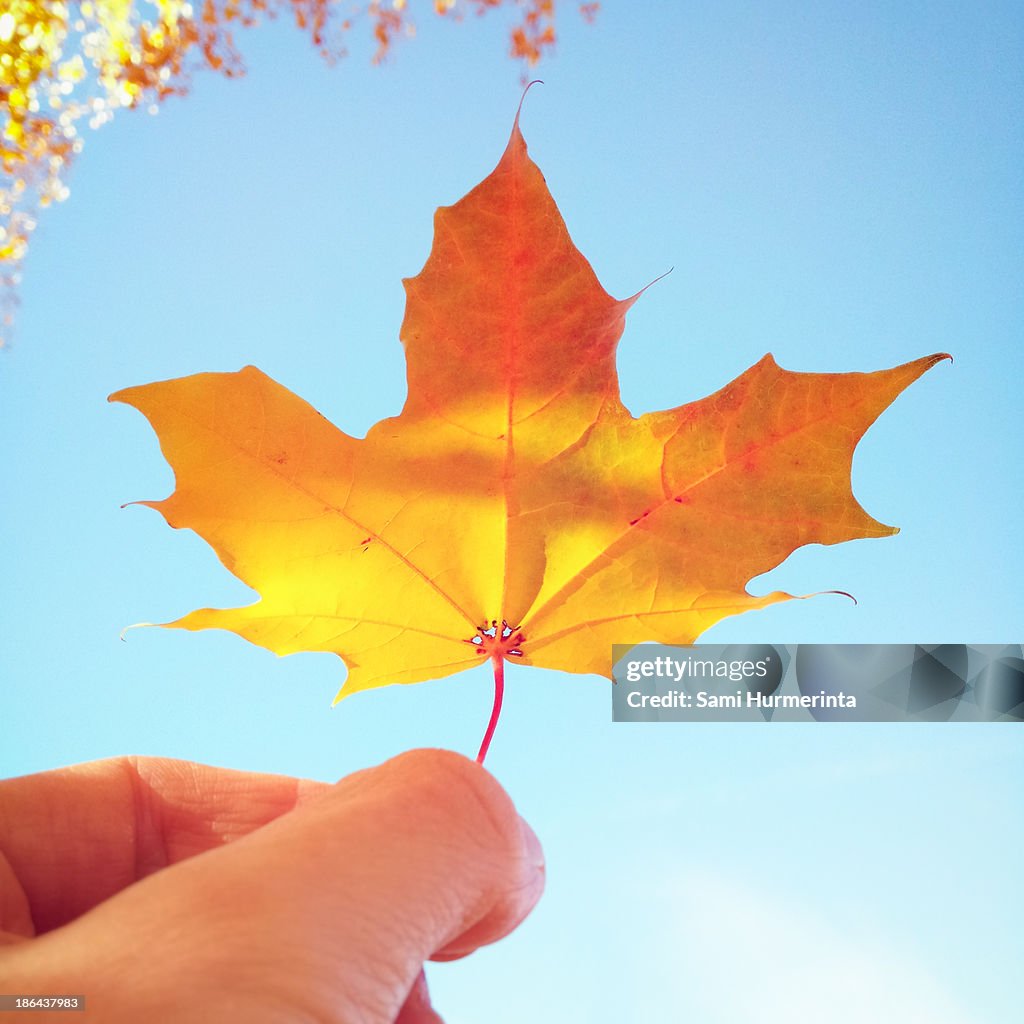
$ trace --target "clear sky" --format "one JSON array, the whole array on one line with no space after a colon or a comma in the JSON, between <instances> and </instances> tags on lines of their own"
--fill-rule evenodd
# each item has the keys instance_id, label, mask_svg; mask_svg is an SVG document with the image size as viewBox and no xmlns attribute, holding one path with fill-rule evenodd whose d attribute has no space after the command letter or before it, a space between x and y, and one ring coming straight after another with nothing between
<instances>
[{"instance_id":1,"label":"clear sky","mask_svg":"<svg viewBox=\"0 0 1024 1024\"><path fill-rule=\"evenodd\" d=\"M521 89L500 13L455 26L422 13L418 37L373 69L367 42L332 70L284 19L242 37L250 74L237 82L202 74L189 99L168 102L158 117L127 113L86 141L65 205L45 214L27 264L15 348L1 354L0 773L16 774L119 753L158 754L329 780L413 746L441 745L474 754L491 704L487 670L359 695L330 709L344 669L332 655L274 656L228 634L120 629L131 622L170 620L198 606L244 604L249 594L193 533L171 531L156 512L120 503L166 495L173 480L141 415L104 399L126 385L255 363L353 435L400 408L404 395L401 277L418 273L430 247L433 209L456 200L493 168L506 142ZM724 621L704 639L743 642L1022 642L1021 448L1024 23L1019 4L639 4L608 0L592 27L564 7L558 49L526 103L522 128L576 241L611 294L625 297L674 267L631 311L618 362L626 402L634 412L676 405L718 389L768 351L793 370L873 370L943 349L955 355L912 387L866 436L854 464L855 493L872 515L903 530L896 538L801 550L751 590L851 591L860 604L823 596ZM550 889L518 934L467 961L430 970L436 1001L451 1021L640 1021L1003 1024L1019 1013L1023 733L1009 726L612 725L607 681L512 667L502 721L488 761L546 844Z\"/></svg>"}]
</instances>

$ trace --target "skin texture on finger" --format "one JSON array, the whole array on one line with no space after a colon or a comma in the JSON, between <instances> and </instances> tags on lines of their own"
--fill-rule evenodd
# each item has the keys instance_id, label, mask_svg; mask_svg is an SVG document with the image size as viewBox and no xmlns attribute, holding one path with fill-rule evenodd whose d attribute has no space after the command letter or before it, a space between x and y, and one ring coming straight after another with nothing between
<instances>
[{"instance_id":1,"label":"skin texture on finger","mask_svg":"<svg viewBox=\"0 0 1024 1024\"><path fill-rule=\"evenodd\" d=\"M529 912L544 886L538 845L526 832L508 796L481 766L446 751L415 751L345 779L325 793L250 834L149 876L69 925L39 939L0 951L0 975L41 990L49 983L85 992L102 1020L218 1021L392 1024L402 1011L412 1024L431 1021L425 994L413 991L424 961L439 950L460 955L506 934Z\"/></svg>"},{"instance_id":2,"label":"skin texture on finger","mask_svg":"<svg viewBox=\"0 0 1024 1024\"><path fill-rule=\"evenodd\" d=\"M276 775L242 772L164 758L125 757L94 762L0 781L0 930L19 935L39 934L70 921L132 883L157 870L244 835L331 788L329 784Z\"/></svg>"},{"instance_id":3,"label":"skin texture on finger","mask_svg":"<svg viewBox=\"0 0 1024 1024\"><path fill-rule=\"evenodd\" d=\"M0 946L34 935L35 931L27 898L16 874L0 848Z\"/></svg>"}]
</instances>

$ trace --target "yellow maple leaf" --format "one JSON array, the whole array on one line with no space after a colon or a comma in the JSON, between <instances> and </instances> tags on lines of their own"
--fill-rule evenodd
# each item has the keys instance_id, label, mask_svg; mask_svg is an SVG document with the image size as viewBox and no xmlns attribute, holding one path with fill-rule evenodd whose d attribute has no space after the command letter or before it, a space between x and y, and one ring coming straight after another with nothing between
<instances>
[{"instance_id":1,"label":"yellow maple leaf","mask_svg":"<svg viewBox=\"0 0 1024 1024\"><path fill-rule=\"evenodd\" d=\"M854 448L867 428L897 395L944 354L873 373L815 374L784 371L768 355L719 392L698 402L633 418L620 401L614 355L632 299L610 298L572 241L540 172L529 156L517 124L497 168L461 201L436 213L434 247L420 275L406 281L407 309L401 332L408 365L408 398L400 415L377 423L362 440L347 436L301 399L253 367L127 388L110 397L138 408L150 420L176 476L176 490L164 501L151 502L173 527L191 527L212 546L228 569L262 596L255 604L232 609L200 609L168 625L187 629L226 628L276 653L331 651L342 657L350 670L338 698L366 688L446 676L491 657L500 689L504 659L560 670L611 675L610 646L651 640L688 644L723 617L790 599L784 592L752 597L745 586L803 545L893 534L864 511L851 493L850 469Z\"/></svg>"}]
</instances>

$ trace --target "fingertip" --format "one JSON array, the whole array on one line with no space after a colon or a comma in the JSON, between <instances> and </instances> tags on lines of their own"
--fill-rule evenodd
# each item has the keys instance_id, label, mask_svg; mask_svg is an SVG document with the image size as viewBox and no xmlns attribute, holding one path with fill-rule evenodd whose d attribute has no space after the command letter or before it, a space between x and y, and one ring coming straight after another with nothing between
<instances>
[{"instance_id":1,"label":"fingertip","mask_svg":"<svg viewBox=\"0 0 1024 1024\"><path fill-rule=\"evenodd\" d=\"M537 836L528 823L520 815L519 820L520 832L524 850L524 859L528 868L530 868L543 879L545 868L545 860L542 846Z\"/></svg>"},{"instance_id":2,"label":"fingertip","mask_svg":"<svg viewBox=\"0 0 1024 1024\"><path fill-rule=\"evenodd\" d=\"M543 893L546 880L546 867L543 849L537 836L525 819L519 816L519 825L523 852L521 869L523 881L519 899L522 910L520 920L526 917Z\"/></svg>"},{"instance_id":3,"label":"fingertip","mask_svg":"<svg viewBox=\"0 0 1024 1024\"><path fill-rule=\"evenodd\" d=\"M543 893L546 877L545 859L539 839L523 818L517 815L518 837L519 848L510 863L508 873L494 882L495 896L489 912L432 955L431 960L445 962L466 957L482 946L494 943L514 931L531 912Z\"/></svg>"}]
</instances>

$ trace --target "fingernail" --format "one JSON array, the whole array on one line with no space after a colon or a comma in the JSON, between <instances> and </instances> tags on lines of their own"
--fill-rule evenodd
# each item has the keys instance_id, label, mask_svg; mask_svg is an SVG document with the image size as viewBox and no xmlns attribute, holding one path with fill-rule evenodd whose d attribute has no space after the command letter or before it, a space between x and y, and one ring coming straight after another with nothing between
<instances>
[{"instance_id":1,"label":"fingernail","mask_svg":"<svg viewBox=\"0 0 1024 1024\"><path fill-rule=\"evenodd\" d=\"M524 819L520 816L519 824L524 853L524 882L529 898L536 900L544 888L545 874L545 862L543 850L537 836Z\"/></svg>"}]
</instances>

